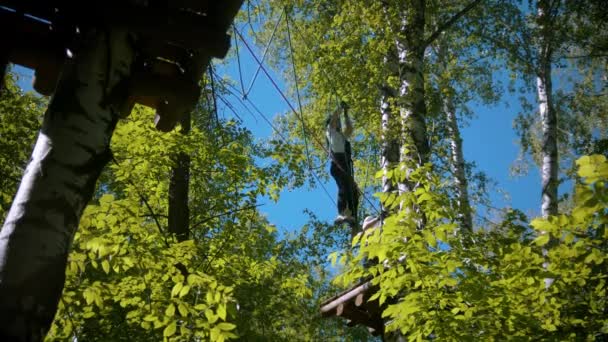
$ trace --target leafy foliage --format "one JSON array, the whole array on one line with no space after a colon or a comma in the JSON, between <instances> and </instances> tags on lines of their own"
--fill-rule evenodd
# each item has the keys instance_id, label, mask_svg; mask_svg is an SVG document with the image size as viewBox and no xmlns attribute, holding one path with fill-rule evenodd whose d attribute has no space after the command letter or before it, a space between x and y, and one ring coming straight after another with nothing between
<instances>
[{"instance_id":1,"label":"leafy foliage","mask_svg":"<svg viewBox=\"0 0 608 342\"><path fill-rule=\"evenodd\" d=\"M17 76L9 71L4 79L5 86L0 94L0 152L0 199L0 218L3 222L9 208L32 149L42 118L45 100L31 92L25 93L16 84Z\"/></svg>"},{"instance_id":2,"label":"leafy foliage","mask_svg":"<svg viewBox=\"0 0 608 342\"><path fill-rule=\"evenodd\" d=\"M318 301L332 288L327 286L329 275L323 269L325 251L336 244L329 236L334 233L324 225L315 224L294 235L281 239L276 229L256 210L258 196L269 194L268 189L280 189L276 182L284 182L273 164L261 169L252 160L256 154L265 156L265 149L253 144L249 132L230 122L207 132L195 127L187 137L178 133L161 134L151 129L151 112L137 107L130 117L118 126L111 144L115 159L99 186L97 199L85 211L70 254L66 285L57 316L48 340L61 340L76 337L80 340L144 341L155 340L207 340L220 341L242 337L248 339L282 341L296 339L316 340L318 336L334 335L335 323L319 319L316 315ZM184 150L192 157L191 194L191 240L178 243L166 230L167 195L171 155Z\"/></svg>"},{"instance_id":3,"label":"leafy foliage","mask_svg":"<svg viewBox=\"0 0 608 342\"><path fill-rule=\"evenodd\" d=\"M421 211L402 211L386 219L383 228L367 231L352 242L359 252L352 257L344 256L349 267L337 280L344 285L370 276L373 283L379 285L379 290L372 298L385 305L383 315L388 321L387 330L400 332L412 340L422 340L431 337L443 340L531 339L591 340L608 334L606 291L608 252L607 236L608 212L608 162L605 156L593 155L580 158L578 174L585 180L576 187L575 205L571 212L543 219L538 217L527 224L522 224L521 215L514 212L506 216L501 226L492 230L481 230L471 235L457 234L451 212L445 208L446 198L436 190L440 185L437 178L428 175L429 166L419 170L412 176L423 184L415 193L381 194L381 200L388 206L415 204ZM369 267L362 267L364 258L379 261ZM418 229L422 213L426 219L425 230ZM543 280L549 276L556 280L547 288ZM543 246L549 250L547 256L543 258ZM397 168L392 176L402 177ZM557 242L549 245L550 237Z\"/></svg>"}]
</instances>

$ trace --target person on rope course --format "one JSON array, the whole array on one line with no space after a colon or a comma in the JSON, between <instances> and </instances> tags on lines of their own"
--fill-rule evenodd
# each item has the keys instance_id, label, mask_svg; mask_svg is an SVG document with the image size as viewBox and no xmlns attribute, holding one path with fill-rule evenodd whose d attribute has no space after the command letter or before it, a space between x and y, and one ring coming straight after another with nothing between
<instances>
[{"instance_id":1,"label":"person on rope course","mask_svg":"<svg viewBox=\"0 0 608 342\"><path fill-rule=\"evenodd\" d=\"M356 225L356 218L358 203L358 191L354 179L353 165L351 151L351 145L348 139L352 133L353 129L352 123L348 115L348 107L346 103L342 101L339 108L334 111L326 121L326 135L330 159L331 161L330 173L336 182L338 189L337 203L338 215L334 222L336 224L347 223L352 227ZM341 110L344 114L344 129L343 131L340 116Z\"/></svg>"}]
</instances>

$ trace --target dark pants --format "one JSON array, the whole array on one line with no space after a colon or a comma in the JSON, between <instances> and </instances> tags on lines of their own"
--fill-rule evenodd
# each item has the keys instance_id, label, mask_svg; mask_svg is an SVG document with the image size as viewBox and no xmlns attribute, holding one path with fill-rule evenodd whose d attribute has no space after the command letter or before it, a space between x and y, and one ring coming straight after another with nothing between
<instances>
[{"instance_id":1,"label":"dark pants","mask_svg":"<svg viewBox=\"0 0 608 342\"><path fill-rule=\"evenodd\" d=\"M338 198L337 205L339 214L344 214L346 208L349 208L353 217L356 217L358 202L358 195L353 176L350 158L344 153L332 153L330 173L335 180L338 187Z\"/></svg>"}]
</instances>

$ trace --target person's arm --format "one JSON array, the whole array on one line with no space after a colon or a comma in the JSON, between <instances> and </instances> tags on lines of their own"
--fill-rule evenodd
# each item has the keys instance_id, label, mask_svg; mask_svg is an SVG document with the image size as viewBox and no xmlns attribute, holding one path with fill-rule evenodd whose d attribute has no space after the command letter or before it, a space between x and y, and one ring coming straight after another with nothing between
<instances>
[{"instance_id":1,"label":"person's arm","mask_svg":"<svg viewBox=\"0 0 608 342\"><path fill-rule=\"evenodd\" d=\"M345 127L343 133L346 138L350 137L353 131L353 127L352 122L348 114L348 108L344 102L342 108L344 109L345 123Z\"/></svg>"},{"instance_id":2,"label":"person's arm","mask_svg":"<svg viewBox=\"0 0 608 342\"><path fill-rule=\"evenodd\" d=\"M329 128L336 129L338 125L340 112L340 109L337 109L331 114L329 124Z\"/></svg>"}]
</instances>

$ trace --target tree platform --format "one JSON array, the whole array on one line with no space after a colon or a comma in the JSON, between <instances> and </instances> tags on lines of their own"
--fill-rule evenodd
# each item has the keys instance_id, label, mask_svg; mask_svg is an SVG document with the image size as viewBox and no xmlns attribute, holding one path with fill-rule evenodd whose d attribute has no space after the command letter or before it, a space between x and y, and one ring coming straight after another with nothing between
<instances>
[{"instance_id":1,"label":"tree platform","mask_svg":"<svg viewBox=\"0 0 608 342\"><path fill-rule=\"evenodd\" d=\"M53 94L64 64L78 52L88 39L87 32L121 30L133 33L136 39L133 43L137 55L128 84L122 90L130 95L121 112L122 116L127 116L136 102L157 109L156 127L162 131L170 131L179 120L182 114L191 110L197 102L201 91L199 83L212 58L223 58L229 50L230 38L227 31L244 0L159 0L141 1L133 0L83 1L59 0L38 1L32 0L0 0L0 34L2 38L0 49L0 90L7 63L14 63L34 70L35 76L33 88L40 93L49 96Z\"/></svg>"},{"instance_id":2,"label":"tree platform","mask_svg":"<svg viewBox=\"0 0 608 342\"><path fill-rule=\"evenodd\" d=\"M322 317L340 317L347 320L347 326L363 325L367 326L370 333L375 336L384 336L384 324L381 316L382 310L377 299L369 302L369 298L378 290L378 286L372 285L370 281L362 281L362 282L344 291L325 301L321 305L320 310Z\"/></svg>"}]
</instances>

